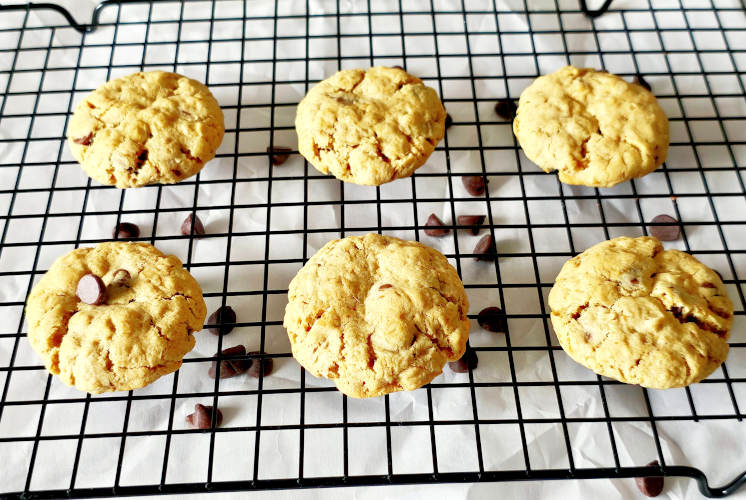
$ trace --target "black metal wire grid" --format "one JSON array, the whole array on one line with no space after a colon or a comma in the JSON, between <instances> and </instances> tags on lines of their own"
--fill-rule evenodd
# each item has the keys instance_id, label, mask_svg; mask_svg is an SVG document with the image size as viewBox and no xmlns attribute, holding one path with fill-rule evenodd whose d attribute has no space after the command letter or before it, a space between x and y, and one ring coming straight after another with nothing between
<instances>
[{"instance_id":1,"label":"black metal wire grid","mask_svg":"<svg viewBox=\"0 0 746 500\"><path fill-rule=\"evenodd\" d=\"M695 478L703 495L724 496L734 491L745 479L744 473L722 488L710 488L700 468L671 464L696 462L695 436L725 435L722 455L730 478L745 468L741 457L728 454L744 437L745 374L746 192L744 181L746 94L741 73L746 60L746 20L740 3L617 1L607 14L586 16L585 2L551 1L437 0L217 2L102 2L89 26L36 16L36 7L4 7L0 31L0 305L6 319L0 332L0 453L4 458L1 493L26 497L91 496L383 484L632 477L652 473ZM416 239L441 249L460 271L475 311L495 304L507 311L508 331L500 337L473 329L470 342L481 363L466 375L444 374L423 390L361 402L341 396L331 384L308 377L291 358L281 323L287 283L313 250L331 238L374 231ZM237 334L202 342L179 371L140 391L102 396L81 395L47 374L26 343L22 309L26 294L55 257L70 249L110 239L111 229L121 220L137 222L145 232L140 239L179 255L203 286L209 309L230 303L238 312ZM558 346L547 317L546 296L561 262L595 242L615 236L646 234L650 218L662 211L681 220L682 247L721 272L737 307L729 361L704 383L683 390L650 391L603 379L573 364ZM534 77L567 63L603 68L629 77L644 73L671 120L672 140L668 163L658 172L616 188L602 190L565 186L524 159L507 123L491 111L496 98L516 97ZM338 68L400 64L436 87L455 122L431 159L413 178L372 189L346 185L320 175L297 155L282 167L272 167L265 147L295 145L291 123L296 102L312 84ZM172 69L207 82L225 109L227 133L218 155L199 175L179 184L123 191L90 183L64 148L64 130L75 101L108 78L147 69ZM424 236L422 225L431 211L448 221L465 212L485 213L500 256L494 264L472 262L473 238L456 229L443 241ZM214 356L204 355L238 343L250 344L279 367L274 374L254 380L209 380L203 375ZM182 414L196 402L220 406L227 415L223 425L206 432L186 429ZM180 236L178 223L191 211L207 221L209 239ZM488 193L475 199L463 190L459 177L476 173L490 181ZM657 458L660 468L643 466Z\"/></svg>"}]
</instances>

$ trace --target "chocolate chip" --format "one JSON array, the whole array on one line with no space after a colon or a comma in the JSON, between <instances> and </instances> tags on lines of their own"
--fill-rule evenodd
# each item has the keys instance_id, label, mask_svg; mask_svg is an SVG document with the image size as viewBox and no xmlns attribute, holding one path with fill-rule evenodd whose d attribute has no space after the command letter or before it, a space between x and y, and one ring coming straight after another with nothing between
<instances>
[{"instance_id":1,"label":"chocolate chip","mask_svg":"<svg viewBox=\"0 0 746 500\"><path fill-rule=\"evenodd\" d=\"M114 272L110 285L117 286L124 286L129 282L131 278L130 274L127 270L123 269L119 269Z\"/></svg>"},{"instance_id":2,"label":"chocolate chip","mask_svg":"<svg viewBox=\"0 0 746 500\"><path fill-rule=\"evenodd\" d=\"M188 236L192 234L192 225L193 227L193 235L204 235L205 231L204 227L200 219L197 215L193 214L189 214L182 223L181 228L181 233Z\"/></svg>"},{"instance_id":3,"label":"chocolate chip","mask_svg":"<svg viewBox=\"0 0 746 500\"><path fill-rule=\"evenodd\" d=\"M394 285L388 284L384 284L379 286L379 290L390 288Z\"/></svg>"},{"instance_id":4,"label":"chocolate chip","mask_svg":"<svg viewBox=\"0 0 746 500\"><path fill-rule=\"evenodd\" d=\"M486 185L484 178L481 176L463 176L462 179L463 184L469 194L473 196L480 196L484 194Z\"/></svg>"},{"instance_id":5,"label":"chocolate chip","mask_svg":"<svg viewBox=\"0 0 746 500\"><path fill-rule=\"evenodd\" d=\"M208 324L215 325L208 328L209 332L215 335L224 335L229 333L233 330L236 319L236 314L230 306L222 306L211 314L208 319Z\"/></svg>"},{"instance_id":6,"label":"chocolate chip","mask_svg":"<svg viewBox=\"0 0 746 500\"><path fill-rule=\"evenodd\" d=\"M496 257L496 248L492 236L488 234L481 238L476 245L473 251L476 255L474 258L475 261L494 261Z\"/></svg>"},{"instance_id":7,"label":"chocolate chip","mask_svg":"<svg viewBox=\"0 0 746 500\"><path fill-rule=\"evenodd\" d=\"M453 120L450 114L447 113L446 115L445 122L445 127L446 129L450 128L453 123Z\"/></svg>"},{"instance_id":8,"label":"chocolate chip","mask_svg":"<svg viewBox=\"0 0 746 500\"><path fill-rule=\"evenodd\" d=\"M289 148L277 146L267 147L267 152L270 153L270 157L271 161L274 166L278 166L283 164L287 161L292 150Z\"/></svg>"},{"instance_id":9,"label":"chocolate chip","mask_svg":"<svg viewBox=\"0 0 746 500\"><path fill-rule=\"evenodd\" d=\"M186 416L186 422L193 428L205 430L206 429L210 429L212 425L211 421L213 413L216 413L216 427L222 423L223 417L222 413L219 409L215 409L211 406L207 406L200 404L195 404L194 413L190 414Z\"/></svg>"},{"instance_id":10,"label":"chocolate chip","mask_svg":"<svg viewBox=\"0 0 746 500\"><path fill-rule=\"evenodd\" d=\"M219 378L221 379L230 378L243 373L248 370L252 363L251 359L226 359L220 361L220 371ZM221 351L221 356L246 356L246 351L244 345L238 345ZM209 377L214 379L216 375L217 362L213 361L208 371Z\"/></svg>"},{"instance_id":11,"label":"chocolate chip","mask_svg":"<svg viewBox=\"0 0 746 500\"><path fill-rule=\"evenodd\" d=\"M85 136L73 139L74 143L86 146L90 145L92 143L93 133L94 132L91 132Z\"/></svg>"},{"instance_id":12,"label":"chocolate chip","mask_svg":"<svg viewBox=\"0 0 746 500\"><path fill-rule=\"evenodd\" d=\"M656 497L663 491L664 483L664 477L660 476L654 476L650 477L638 477L634 479L638 488L643 494L649 497ZM658 460L646 464L647 467L660 467Z\"/></svg>"},{"instance_id":13,"label":"chocolate chip","mask_svg":"<svg viewBox=\"0 0 746 500\"><path fill-rule=\"evenodd\" d=\"M452 371L456 373L467 373L471 369L476 369L478 362L478 358L476 352L471 349L467 347L467 348L463 356L458 360L453 362L449 362L449 366Z\"/></svg>"},{"instance_id":14,"label":"chocolate chip","mask_svg":"<svg viewBox=\"0 0 746 500\"><path fill-rule=\"evenodd\" d=\"M499 307L492 306L485 308L479 312L477 320L479 325L484 329L491 332L506 332L507 328L507 322L505 314Z\"/></svg>"},{"instance_id":15,"label":"chocolate chip","mask_svg":"<svg viewBox=\"0 0 746 500\"><path fill-rule=\"evenodd\" d=\"M259 378L260 373L265 376L269 375L273 369L273 358L254 358L251 365L248 370L248 375L255 378ZM260 354L257 350L249 353L249 355L258 355Z\"/></svg>"},{"instance_id":16,"label":"chocolate chip","mask_svg":"<svg viewBox=\"0 0 746 500\"><path fill-rule=\"evenodd\" d=\"M471 226L470 230L473 235L477 235L479 233L480 227L486 219L486 215L463 215L457 217L457 221L458 225L465 226Z\"/></svg>"},{"instance_id":17,"label":"chocolate chip","mask_svg":"<svg viewBox=\"0 0 746 500\"><path fill-rule=\"evenodd\" d=\"M138 169L146 162L148 158L148 154L149 154L147 149L140 151L136 158L135 164L135 168Z\"/></svg>"},{"instance_id":18,"label":"chocolate chip","mask_svg":"<svg viewBox=\"0 0 746 500\"><path fill-rule=\"evenodd\" d=\"M430 214L427 221L425 225L427 227L433 227L430 229L425 229L424 231L428 236L437 237L443 236L449 233L450 229L439 227L445 224L434 214Z\"/></svg>"},{"instance_id":19,"label":"chocolate chip","mask_svg":"<svg viewBox=\"0 0 746 500\"><path fill-rule=\"evenodd\" d=\"M133 223L127 222L121 222L114 228L113 235L114 239L136 238L140 235L139 227Z\"/></svg>"},{"instance_id":20,"label":"chocolate chip","mask_svg":"<svg viewBox=\"0 0 746 500\"><path fill-rule=\"evenodd\" d=\"M511 99L500 99L496 104L494 108L497 115L506 120L514 120L517 109L515 102Z\"/></svg>"},{"instance_id":21,"label":"chocolate chip","mask_svg":"<svg viewBox=\"0 0 746 500\"><path fill-rule=\"evenodd\" d=\"M76 294L81 301L87 304L94 305L99 305L104 302L106 288L100 277L92 273L87 273L80 278L77 285Z\"/></svg>"},{"instance_id":22,"label":"chocolate chip","mask_svg":"<svg viewBox=\"0 0 746 500\"><path fill-rule=\"evenodd\" d=\"M676 219L668 215L662 214L653 218L651 222L659 224L668 224L670 225L653 226L649 226L648 229L651 235L662 241L672 241L677 240L680 236L681 230Z\"/></svg>"},{"instance_id":23,"label":"chocolate chip","mask_svg":"<svg viewBox=\"0 0 746 500\"><path fill-rule=\"evenodd\" d=\"M392 67L392 68L401 70L405 70L404 69L401 65L395 65L393 66Z\"/></svg>"},{"instance_id":24,"label":"chocolate chip","mask_svg":"<svg viewBox=\"0 0 746 500\"><path fill-rule=\"evenodd\" d=\"M637 73L634 78L634 83L635 83L641 86L647 90L650 91L652 90L651 85L644 79L642 74L638 73Z\"/></svg>"}]
</instances>

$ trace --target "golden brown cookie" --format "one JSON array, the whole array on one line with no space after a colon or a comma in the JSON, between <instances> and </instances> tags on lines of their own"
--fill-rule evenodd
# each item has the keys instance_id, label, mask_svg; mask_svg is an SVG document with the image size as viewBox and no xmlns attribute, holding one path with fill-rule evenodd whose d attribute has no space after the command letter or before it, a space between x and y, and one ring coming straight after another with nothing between
<instances>
[{"instance_id":1,"label":"golden brown cookie","mask_svg":"<svg viewBox=\"0 0 746 500\"><path fill-rule=\"evenodd\" d=\"M214 157L224 135L223 115L218 103L204 84L175 73L153 71L136 73L107 82L87 96L77 107L70 121L67 132L69 145L74 156L88 175L101 183L115 185L120 188L137 187L154 183L176 183L199 172L206 163Z\"/></svg>"},{"instance_id":2,"label":"golden brown cookie","mask_svg":"<svg viewBox=\"0 0 746 500\"><path fill-rule=\"evenodd\" d=\"M667 118L653 94L640 85L629 83L617 76L606 72L567 66L551 74L537 78L521 95L513 129L526 156L547 172L557 170L560 181L565 183L599 187L609 187L624 181L645 175L659 167L666 159L669 142L669 127Z\"/></svg>"},{"instance_id":3,"label":"golden brown cookie","mask_svg":"<svg viewBox=\"0 0 746 500\"><path fill-rule=\"evenodd\" d=\"M549 295L552 324L562 347L574 360L599 374L628 383L659 389L685 386L699 381L711 374L726 358L729 347L727 341L733 321L733 306L719 276L692 256L677 250L664 250L659 240L652 237L620 237L597 244L566 262L559 274Z\"/></svg>"},{"instance_id":4,"label":"golden brown cookie","mask_svg":"<svg viewBox=\"0 0 746 500\"><path fill-rule=\"evenodd\" d=\"M458 360L464 352L469 330L468 300L457 272L439 252L422 244L376 234L360 237L350 237L329 242L312 257L290 283L284 325L288 332L294 357L313 375L332 379L340 391L352 397L372 397L402 390L413 390L429 382L440 373L446 362Z\"/></svg>"},{"instance_id":5,"label":"golden brown cookie","mask_svg":"<svg viewBox=\"0 0 746 500\"><path fill-rule=\"evenodd\" d=\"M142 243L108 242L89 248L76 249L57 259L29 294L26 306L29 341L50 372L60 377L62 381L83 391L97 393L140 388L179 368L183 357L195 344L193 332L202 329L206 308L199 285L175 256L166 256L150 244ZM106 288L100 306L82 302L76 294L80 278L89 273L99 276Z\"/></svg>"},{"instance_id":6,"label":"golden brown cookie","mask_svg":"<svg viewBox=\"0 0 746 500\"><path fill-rule=\"evenodd\" d=\"M313 87L298 105L295 123L300 153L321 173L330 173L342 181L366 185L378 185L409 176L426 161L444 135L446 113L436 92L423 84L421 80L398 68L374 67L367 70L357 69L340 71Z\"/></svg>"}]
</instances>

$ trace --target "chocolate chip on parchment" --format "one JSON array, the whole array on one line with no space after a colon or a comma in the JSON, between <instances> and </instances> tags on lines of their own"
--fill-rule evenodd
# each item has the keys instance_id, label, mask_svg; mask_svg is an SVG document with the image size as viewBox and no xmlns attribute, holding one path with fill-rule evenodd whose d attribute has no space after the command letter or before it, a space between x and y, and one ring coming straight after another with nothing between
<instances>
[{"instance_id":1,"label":"chocolate chip on parchment","mask_svg":"<svg viewBox=\"0 0 746 500\"><path fill-rule=\"evenodd\" d=\"M113 235L114 239L136 238L140 235L139 227L133 223L127 222L121 222L114 228Z\"/></svg>"},{"instance_id":2,"label":"chocolate chip on parchment","mask_svg":"<svg viewBox=\"0 0 746 500\"><path fill-rule=\"evenodd\" d=\"M473 235L477 235L479 233L480 227L486 219L486 215L463 215L457 217L457 221L458 225L463 226L471 226L469 229Z\"/></svg>"},{"instance_id":3,"label":"chocolate chip on parchment","mask_svg":"<svg viewBox=\"0 0 746 500\"><path fill-rule=\"evenodd\" d=\"M507 329L507 321L505 313L498 307L491 306L485 308L479 312L477 320L479 325L484 329L491 332L505 332Z\"/></svg>"},{"instance_id":4,"label":"chocolate chip on parchment","mask_svg":"<svg viewBox=\"0 0 746 500\"><path fill-rule=\"evenodd\" d=\"M647 90L650 91L652 90L651 86L644 78L642 74L638 73L637 73L634 78L634 83L635 83L641 86Z\"/></svg>"},{"instance_id":5,"label":"chocolate chip on parchment","mask_svg":"<svg viewBox=\"0 0 746 500\"><path fill-rule=\"evenodd\" d=\"M99 305L104 302L106 288L100 277L92 273L87 273L81 277L77 285L76 294L81 301L87 304L94 305Z\"/></svg>"},{"instance_id":6,"label":"chocolate chip on parchment","mask_svg":"<svg viewBox=\"0 0 746 500\"><path fill-rule=\"evenodd\" d=\"M517 109L515 102L511 99L500 99L496 104L494 108L497 115L506 120L514 120Z\"/></svg>"},{"instance_id":7,"label":"chocolate chip on parchment","mask_svg":"<svg viewBox=\"0 0 746 500\"><path fill-rule=\"evenodd\" d=\"M76 138L73 138L73 142L77 144L85 146L88 146L92 143L93 133L92 131L85 136Z\"/></svg>"},{"instance_id":8,"label":"chocolate chip on parchment","mask_svg":"<svg viewBox=\"0 0 746 500\"><path fill-rule=\"evenodd\" d=\"M451 230L439 226L444 226L444 223L434 214L430 214L425 225L427 228L423 230L428 236L437 237L443 236L449 233Z\"/></svg>"},{"instance_id":9,"label":"chocolate chip on parchment","mask_svg":"<svg viewBox=\"0 0 746 500\"><path fill-rule=\"evenodd\" d=\"M486 183L482 176L463 176L462 179L463 184L468 193L474 196L479 196L483 195L485 191Z\"/></svg>"},{"instance_id":10,"label":"chocolate chip on parchment","mask_svg":"<svg viewBox=\"0 0 746 500\"><path fill-rule=\"evenodd\" d=\"M272 372L273 368L273 358L253 358L251 365L248 370L248 375L255 378L259 378L260 373L264 376L268 375ZM260 354L257 350L249 353L249 355L258 355Z\"/></svg>"},{"instance_id":11,"label":"chocolate chip on parchment","mask_svg":"<svg viewBox=\"0 0 746 500\"><path fill-rule=\"evenodd\" d=\"M660 476L653 476L649 477L638 477L634 479L638 488L643 494L649 497L656 497L663 491L664 483L664 477ZM645 465L648 467L660 467L659 462L656 460Z\"/></svg>"},{"instance_id":12,"label":"chocolate chip on parchment","mask_svg":"<svg viewBox=\"0 0 746 500\"><path fill-rule=\"evenodd\" d=\"M274 146L272 147L267 147L267 152L270 153L270 157L271 161L274 166L278 166L283 164L287 161L292 150L290 148L278 146Z\"/></svg>"},{"instance_id":13,"label":"chocolate chip on parchment","mask_svg":"<svg viewBox=\"0 0 746 500\"><path fill-rule=\"evenodd\" d=\"M229 333L233 330L236 319L236 312L229 306L222 306L211 314L208 319L208 324L215 325L208 328L209 332L215 335L224 335Z\"/></svg>"},{"instance_id":14,"label":"chocolate chip on parchment","mask_svg":"<svg viewBox=\"0 0 746 500\"><path fill-rule=\"evenodd\" d=\"M463 356L458 360L453 362L449 362L449 366L452 371L456 373L467 373L471 369L476 369L478 363L478 359L477 355L475 351L468 347L467 348Z\"/></svg>"},{"instance_id":15,"label":"chocolate chip on parchment","mask_svg":"<svg viewBox=\"0 0 746 500\"><path fill-rule=\"evenodd\" d=\"M220 371L219 378L221 379L230 378L243 373L248 370L252 363L251 359L226 359L220 361ZM221 351L221 356L246 356L246 351L244 345L238 345ZM213 361L208 371L209 378L216 378L217 362Z\"/></svg>"},{"instance_id":16,"label":"chocolate chip on parchment","mask_svg":"<svg viewBox=\"0 0 746 500\"><path fill-rule=\"evenodd\" d=\"M129 282L131 278L130 274L127 270L123 269L119 269L114 272L110 285L117 286L124 286Z\"/></svg>"},{"instance_id":17,"label":"chocolate chip on parchment","mask_svg":"<svg viewBox=\"0 0 746 500\"><path fill-rule=\"evenodd\" d=\"M192 227L193 225L193 235L205 235L205 230L202 222L198 216L194 214L189 214L182 223L181 228L181 234L188 236L192 234Z\"/></svg>"},{"instance_id":18,"label":"chocolate chip on parchment","mask_svg":"<svg viewBox=\"0 0 746 500\"><path fill-rule=\"evenodd\" d=\"M211 428L211 421L213 413L216 412L216 427L222 423L223 417L222 413L220 409L215 409L211 406L202 405L198 403L199 404L195 404L194 413L190 414L186 416L186 422L193 428L205 430Z\"/></svg>"},{"instance_id":19,"label":"chocolate chip on parchment","mask_svg":"<svg viewBox=\"0 0 746 500\"><path fill-rule=\"evenodd\" d=\"M669 224L667 225L663 225L649 226L648 229L651 235L662 241L672 241L677 240L680 236L681 230L676 219L666 214L662 214L653 218L651 222L658 224Z\"/></svg>"},{"instance_id":20,"label":"chocolate chip on parchment","mask_svg":"<svg viewBox=\"0 0 746 500\"><path fill-rule=\"evenodd\" d=\"M473 251L476 255L474 258L475 261L494 261L496 257L496 250L494 242L492 236L488 234L481 238L477 243Z\"/></svg>"},{"instance_id":21,"label":"chocolate chip on parchment","mask_svg":"<svg viewBox=\"0 0 746 500\"><path fill-rule=\"evenodd\" d=\"M445 129L446 129L450 128L453 123L453 120L450 114L447 113L446 115L445 122Z\"/></svg>"}]
</instances>

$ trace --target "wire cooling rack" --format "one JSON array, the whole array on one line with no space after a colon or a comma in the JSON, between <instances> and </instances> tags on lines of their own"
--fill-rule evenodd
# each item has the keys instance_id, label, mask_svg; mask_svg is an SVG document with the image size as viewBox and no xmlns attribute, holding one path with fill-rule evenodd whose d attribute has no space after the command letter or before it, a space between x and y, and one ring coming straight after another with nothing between
<instances>
[{"instance_id":1,"label":"wire cooling rack","mask_svg":"<svg viewBox=\"0 0 746 500\"><path fill-rule=\"evenodd\" d=\"M746 17L738 1L617 0L589 13L584 1L390 0L239 2L131 2L104 0L88 25L51 5L1 7L0 35L0 305L4 319L0 328L0 416L1 496L70 497L382 484L633 477L650 473L694 478L705 496L725 496L745 481L743 455L728 455L744 439L743 410L746 404L746 328L744 317L746 272L745 117ZM501 337L473 328L470 342L481 363L466 375L446 373L422 390L362 402L342 397L330 383L307 376L291 358L281 324L287 283L314 249L332 238L371 231L421 240L442 250L460 271L472 303L471 315L486 305L499 305L507 312L508 331ZM124 220L141 224L142 238L180 256L202 284L210 310L229 303L239 312L235 338L218 339L189 355L181 370L140 391L91 397L68 388L46 373L27 345L22 310L26 294L55 257L75 247L109 240L112 227ZM737 308L729 361L706 381L684 390L650 391L598 377L571 362L559 347L548 319L546 295L562 262L597 241L616 236L646 234L648 221L662 211L681 221L683 238L672 246L691 252L721 273ZM524 159L507 124L492 111L497 98L514 98L537 76L568 63L601 68L630 77L643 73L671 120L672 141L667 164L657 172L610 190L565 186ZM427 164L411 178L376 188L349 186L319 174L297 155L282 167L272 167L266 147L295 145L292 122L296 102L312 84L340 68L375 65L402 65L437 89L455 122ZM215 159L198 175L179 184L122 191L90 182L64 147L64 130L76 100L107 79L148 68L174 70L209 83L226 113L226 138ZM275 360L278 372L258 380L196 382L219 350L240 341ZM500 256L496 263L473 263L473 238L456 229L438 242L422 232L430 211L449 221L466 212L485 213ZM198 402L217 405L227 413L224 425L206 432L185 428L183 410ZM210 237L197 240L179 234L179 223L188 212L206 219ZM704 448L723 462L699 464L711 478L717 465L728 485L710 489L701 469L691 466ZM462 175L484 174L491 189L474 199L461 188ZM235 401L250 402L252 411L229 412ZM660 468L643 465L657 458Z\"/></svg>"}]
</instances>

